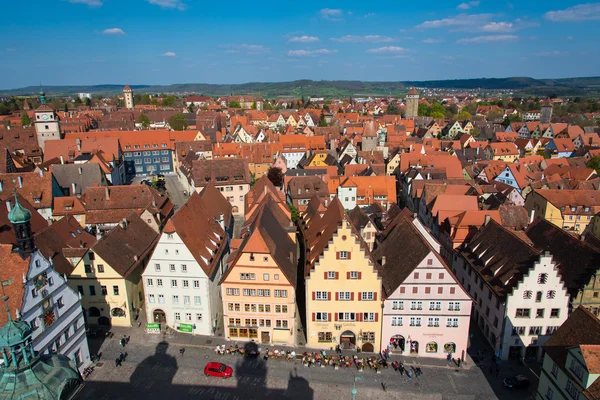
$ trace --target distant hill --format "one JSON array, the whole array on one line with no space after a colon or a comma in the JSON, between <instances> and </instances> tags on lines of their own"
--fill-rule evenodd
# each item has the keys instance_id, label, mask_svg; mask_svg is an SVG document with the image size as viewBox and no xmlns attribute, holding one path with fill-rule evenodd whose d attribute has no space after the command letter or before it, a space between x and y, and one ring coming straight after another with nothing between
<instances>
[{"instance_id":1,"label":"distant hill","mask_svg":"<svg viewBox=\"0 0 600 400\"><path fill-rule=\"evenodd\" d=\"M527 77L511 77L507 78L488 78L449 80L421 81L378 82L356 81L323 81L301 80L286 82L253 82L241 84L208 84L198 83L176 84L163 86L141 85L131 85L132 89L140 93L195 93L213 96L240 94L260 93L264 97L282 96L286 95L299 97L316 95L328 97L343 97L363 95L397 95L402 93L412 86L423 88L496 90L501 89L513 90L519 92L544 95L548 93L556 93L560 95L582 95L600 89L600 77L565 78L559 79L535 79ZM85 93L113 95L121 92L124 85L105 84L89 86L84 85L76 86L43 86L46 93L52 95L73 95L79 93ZM9 95L33 95L39 92L39 86L30 86L24 88L5 90L0 90L0 94Z\"/></svg>"}]
</instances>

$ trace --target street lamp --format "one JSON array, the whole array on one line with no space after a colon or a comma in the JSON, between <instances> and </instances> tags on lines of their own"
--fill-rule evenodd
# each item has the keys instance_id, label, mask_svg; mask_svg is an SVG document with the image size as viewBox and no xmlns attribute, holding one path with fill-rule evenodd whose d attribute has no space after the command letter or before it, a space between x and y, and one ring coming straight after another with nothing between
<instances>
[{"instance_id":1,"label":"street lamp","mask_svg":"<svg viewBox=\"0 0 600 400\"><path fill-rule=\"evenodd\" d=\"M356 382L358 381L362 381L363 378L361 377L354 376L353 385L353 389L351 390L352 396L352 400L356 400L356 396L357 392L356 387Z\"/></svg>"}]
</instances>

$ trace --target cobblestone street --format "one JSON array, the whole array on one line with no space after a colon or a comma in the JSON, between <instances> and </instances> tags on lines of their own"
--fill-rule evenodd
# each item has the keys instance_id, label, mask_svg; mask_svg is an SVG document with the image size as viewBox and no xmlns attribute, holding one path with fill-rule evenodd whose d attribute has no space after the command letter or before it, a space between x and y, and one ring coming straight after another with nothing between
<instances>
[{"instance_id":1,"label":"cobblestone street","mask_svg":"<svg viewBox=\"0 0 600 400\"><path fill-rule=\"evenodd\" d=\"M268 360L244 358L240 356L216 356L210 338L203 338L205 345L192 344L195 338L197 343L200 338L182 334L166 335L150 335L143 333L142 328L114 330L116 336L101 343L102 360L88 380L81 399L106 399L195 398L199 396L205 399L254 399L273 398L308 399L350 398L354 376L360 377L356 384L358 399L446 399L450 400L485 399L498 399L480 368L452 368L443 362L439 365L420 364L423 370L423 375L409 379L390 368L380 374L370 371L359 372L353 368L338 370L331 368L304 367L299 361ZM207 361L216 361L225 363L234 369L234 377L228 380L203 376L203 369ZM131 342L123 349L129 353L122 367L115 367L115 359L121 350L118 339L126 332L131 335ZM527 399L527 393L506 391L500 398ZM406 365L415 365L414 359L404 359ZM183 358L178 354L183 345L186 349ZM214 338L215 345L222 340ZM504 376L497 377L500 383Z\"/></svg>"}]
</instances>

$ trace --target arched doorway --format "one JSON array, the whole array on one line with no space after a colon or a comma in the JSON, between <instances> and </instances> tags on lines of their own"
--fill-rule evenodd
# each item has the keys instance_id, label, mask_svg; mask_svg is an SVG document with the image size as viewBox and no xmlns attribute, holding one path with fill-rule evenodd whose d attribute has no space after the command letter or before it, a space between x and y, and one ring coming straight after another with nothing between
<instances>
[{"instance_id":1,"label":"arched doorway","mask_svg":"<svg viewBox=\"0 0 600 400\"><path fill-rule=\"evenodd\" d=\"M362 350L364 352L374 352L374 348L373 344L369 343L365 343L364 345L363 343Z\"/></svg>"},{"instance_id":2,"label":"arched doorway","mask_svg":"<svg viewBox=\"0 0 600 400\"><path fill-rule=\"evenodd\" d=\"M395 335L390 338L390 350L394 352L399 352L403 353L405 349L406 340L405 339L402 335Z\"/></svg>"},{"instance_id":3,"label":"arched doorway","mask_svg":"<svg viewBox=\"0 0 600 400\"><path fill-rule=\"evenodd\" d=\"M340 336L340 347L343 349L354 349L356 345L356 338L355 334L351 331L344 331Z\"/></svg>"},{"instance_id":4,"label":"arched doorway","mask_svg":"<svg viewBox=\"0 0 600 400\"><path fill-rule=\"evenodd\" d=\"M99 317L101 316L100 311L98 308L94 307L90 307L88 310L88 316L91 317Z\"/></svg>"},{"instance_id":5,"label":"arched doorway","mask_svg":"<svg viewBox=\"0 0 600 400\"><path fill-rule=\"evenodd\" d=\"M98 319L98 324L104 326L111 326L111 323L109 318L103 316Z\"/></svg>"},{"instance_id":6,"label":"arched doorway","mask_svg":"<svg viewBox=\"0 0 600 400\"><path fill-rule=\"evenodd\" d=\"M158 310L154 310L153 315L154 323L166 323L166 316L164 311L160 309L156 309Z\"/></svg>"},{"instance_id":7,"label":"arched doorway","mask_svg":"<svg viewBox=\"0 0 600 400\"><path fill-rule=\"evenodd\" d=\"M419 352L419 342L417 341L410 341L410 354L418 354Z\"/></svg>"}]
</instances>

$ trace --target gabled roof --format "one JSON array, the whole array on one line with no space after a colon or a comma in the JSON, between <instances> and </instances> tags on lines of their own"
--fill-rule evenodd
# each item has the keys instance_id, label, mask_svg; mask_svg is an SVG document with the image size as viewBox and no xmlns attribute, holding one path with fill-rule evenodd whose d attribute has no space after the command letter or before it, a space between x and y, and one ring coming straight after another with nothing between
<instances>
[{"instance_id":1,"label":"gabled roof","mask_svg":"<svg viewBox=\"0 0 600 400\"><path fill-rule=\"evenodd\" d=\"M280 204L281 207L287 208L285 197L285 194L281 191L277 189L269 179L267 175L265 174L257 181L245 196L245 208L247 216L253 212L255 208L265 196L272 196L276 202Z\"/></svg>"},{"instance_id":2,"label":"gabled roof","mask_svg":"<svg viewBox=\"0 0 600 400\"><path fill-rule=\"evenodd\" d=\"M579 290L589 283L591 278L597 274L600 269L600 253L595 249L586 243L578 239L562 229L544 219L538 218L527 228L525 232L533 244L535 248L542 252L549 251L556 263L566 287L571 297L576 296Z\"/></svg>"},{"instance_id":3,"label":"gabled roof","mask_svg":"<svg viewBox=\"0 0 600 400\"><path fill-rule=\"evenodd\" d=\"M2 287L3 294L8 296L7 304L13 318L17 318L16 310L20 311L24 300L26 286L22 284L23 277L27 275L29 268L30 257L23 259L17 252L13 252L13 246L10 244L0 244L0 264L3 266L0 269L0 281L4 282L13 280L11 284ZM3 325L8 322L8 316L6 312L0 312L0 324Z\"/></svg>"},{"instance_id":4,"label":"gabled roof","mask_svg":"<svg viewBox=\"0 0 600 400\"><path fill-rule=\"evenodd\" d=\"M50 208L52 205L52 182L53 178L51 174L40 172L27 172L23 173L14 173L0 174L0 192L3 193L13 194L13 189L16 189L19 194L28 200L28 201L35 209Z\"/></svg>"},{"instance_id":5,"label":"gabled roof","mask_svg":"<svg viewBox=\"0 0 600 400\"><path fill-rule=\"evenodd\" d=\"M174 229L194 258L208 277L212 279L215 269L219 264L222 254L227 245L228 239L228 235L220 224L218 219L214 216L215 210L207 198L203 198L195 192L193 193L183 206L169 220L165 232L170 232ZM224 202L231 206L221 194L217 191L218 195L222 197Z\"/></svg>"},{"instance_id":6,"label":"gabled roof","mask_svg":"<svg viewBox=\"0 0 600 400\"><path fill-rule=\"evenodd\" d=\"M152 228L135 213L131 212L126 218L127 222L125 226L118 225L110 231L95 244L91 249L96 253L105 261L120 275L125 278L135 270L142 263L144 259L152 250L159 236Z\"/></svg>"},{"instance_id":7,"label":"gabled roof","mask_svg":"<svg viewBox=\"0 0 600 400\"><path fill-rule=\"evenodd\" d=\"M88 187L97 186L104 186L108 184L99 164L93 163L86 163L84 164L60 164L52 165L50 169L53 175L61 189L66 190L71 196L83 194ZM75 183L75 192L72 190Z\"/></svg>"},{"instance_id":8,"label":"gabled roof","mask_svg":"<svg viewBox=\"0 0 600 400\"><path fill-rule=\"evenodd\" d=\"M487 282L490 287L500 299L504 299L539 259L540 252L526 243L520 238L491 219L487 224L483 226L461 253L471 265Z\"/></svg>"},{"instance_id":9,"label":"gabled roof","mask_svg":"<svg viewBox=\"0 0 600 400\"><path fill-rule=\"evenodd\" d=\"M211 218L216 219L220 219L220 216L223 215L225 228L227 229L231 224L232 212L232 205L212 183L209 183L199 195L203 202Z\"/></svg>"}]
</instances>

